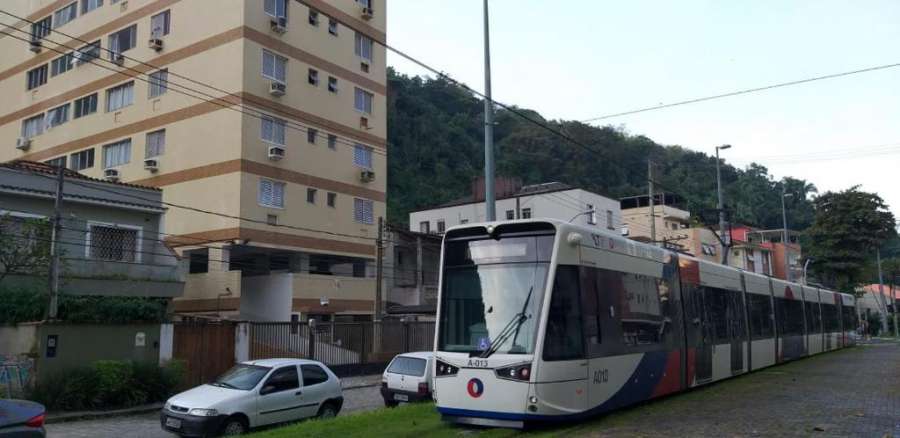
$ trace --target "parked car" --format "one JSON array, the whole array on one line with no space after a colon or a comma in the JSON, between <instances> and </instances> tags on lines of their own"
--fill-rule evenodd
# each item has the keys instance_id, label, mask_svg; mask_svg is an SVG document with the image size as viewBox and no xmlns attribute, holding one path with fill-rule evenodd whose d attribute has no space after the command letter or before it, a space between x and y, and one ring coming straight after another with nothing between
<instances>
[{"instance_id":1,"label":"parked car","mask_svg":"<svg viewBox=\"0 0 900 438\"><path fill-rule=\"evenodd\" d=\"M433 352L428 351L424 352L415 352L399 354L392 360L383 374L381 390L385 405L389 407L395 407L401 402L410 402L426 400L430 400L432 396L432 382Z\"/></svg>"},{"instance_id":2,"label":"parked car","mask_svg":"<svg viewBox=\"0 0 900 438\"><path fill-rule=\"evenodd\" d=\"M293 421L311 417L330 418L338 415L343 403L343 399L340 381L330 369L320 362L300 359L266 359L239 363L213 382L199 386L171 397L166 403L160 415L161 426L165 430L182 436L239 435L259 426Z\"/></svg>"},{"instance_id":3,"label":"parked car","mask_svg":"<svg viewBox=\"0 0 900 438\"><path fill-rule=\"evenodd\" d=\"M46 411L44 406L38 403L24 400L0 399L0 438L14 437L19 438L45 437L46 433L44 427L45 415Z\"/></svg>"}]
</instances>

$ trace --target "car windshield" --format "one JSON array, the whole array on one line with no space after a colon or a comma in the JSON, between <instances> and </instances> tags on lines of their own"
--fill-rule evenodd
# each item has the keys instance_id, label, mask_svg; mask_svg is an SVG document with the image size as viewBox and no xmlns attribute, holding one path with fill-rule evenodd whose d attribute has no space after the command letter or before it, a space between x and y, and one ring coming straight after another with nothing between
<instances>
[{"instance_id":1,"label":"car windshield","mask_svg":"<svg viewBox=\"0 0 900 438\"><path fill-rule=\"evenodd\" d=\"M508 238L497 240L479 240L447 243L445 249L445 269L443 279L438 350L451 352L518 354L532 354L534 349L537 319L543 297L553 239L552 235Z\"/></svg>"},{"instance_id":2,"label":"car windshield","mask_svg":"<svg viewBox=\"0 0 900 438\"><path fill-rule=\"evenodd\" d=\"M272 368L267 367L245 364L237 364L218 378L210 385L241 390L252 390Z\"/></svg>"},{"instance_id":3,"label":"car windshield","mask_svg":"<svg viewBox=\"0 0 900 438\"><path fill-rule=\"evenodd\" d=\"M424 359L405 356L397 356L391 363L387 371L389 373L406 375L419 377L424 376L427 361Z\"/></svg>"}]
</instances>

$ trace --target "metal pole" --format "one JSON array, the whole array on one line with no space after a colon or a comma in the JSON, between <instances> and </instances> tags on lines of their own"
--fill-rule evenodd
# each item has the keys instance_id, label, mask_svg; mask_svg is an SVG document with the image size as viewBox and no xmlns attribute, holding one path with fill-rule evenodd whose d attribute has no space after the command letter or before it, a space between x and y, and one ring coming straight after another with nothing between
<instances>
[{"instance_id":1,"label":"metal pole","mask_svg":"<svg viewBox=\"0 0 900 438\"><path fill-rule=\"evenodd\" d=\"M58 315L58 304L60 265L59 245L57 243L62 230L61 217L61 211L63 199L64 181L64 167L59 165L57 175L56 196L55 196L53 225L51 239L50 291L48 311L48 320L55 320Z\"/></svg>"},{"instance_id":2,"label":"metal pole","mask_svg":"<svg viewBox=\"0 0 900 438\"><path fill-rule=\"evenodd\" d=\"M383 240L384 224L383 217L378 217L378 225L376 245L376 281L374 319L379 322L382 318L382 302L383 264L383 250L384 244Z\"/></svg>"},{"instance_id":3,"label":"metal pole","mask_svg":"<svg viewBox=\"0 0 900 438\"><path fill-rule=\"evenodd\" d=\"M722 188L721 171L721 162L719 156L720 149L726 149L730 147L730 145L724 145L716 147L716 167L717 189L717 194L718 200L717 207L719 211L719 229L722 242L724 242L722 254L722 263L727 265L731 239L730 232L727 231L724 206L724 196Z\"/></svg>"},{"instance_id":4,"label":"metal pole","mask_svg":"<svg viewBox=\"0 0 900 438\"><path fill-rule=\"evenodd\" d=\"M653 164L651 160L648 160L648 181L649 203L650 234L652 244L656 245L656 235L655 218L654 195L654 191L652 169Z\"/></svg>"},{"instance_id":5,"label":"metal pole","mask_svg":"<svg viewBox=\"0 0 900 438\"><path fill-rule=\"evenodd\" d=\"M484 172L485 182L486 221L496 221L494 181L494 162L493 139L493 106L491 90L490 50L489 29L488 0L483 0L484 14L484 63L485 85L484 114L484 120L485 126L484 137L485 170Z\"/></svg>"},{"instance_id":6,"label":"metal pole","mask_svg":"<svg viewBox=\"0 0 900 438\"><path fill-rule=\"evenodd\" d=\"M783 219L783 241L784 255L783 253L785 280L787 281L791 281L791 277L789 269L788 250L788 237L786 211L786 205L785 201L786 193L786 185L782 183L782 194L781 198Z\"/></svg>"},{"instance_id":7,"label":"metal pole","mask_svg":"<svg viewBox=\"0 0 900 438\"><path fill-rule=\"evenodd\" d=\"M895 285L897 276L896 271L891 278L890 297L892 305L893 315L894 337L900 337L900 331L898 331L898 316L897 301L895 297Z\"/></svg>"},{"instance_id":8,"label":"metal pole","mask_svg":"<svg viewBox=\"0 0 900 438\"><path fill-rule=\"evenodd\" d=\"M879 285L879 295L881 298L884 311L882 318L883 324L883 330L887 332L887 303L886 298L884 294L883 283L883 279L882 266L880 254L880 249L876 249L876 255L878 275Z\"/></svg>"}]
</instances>

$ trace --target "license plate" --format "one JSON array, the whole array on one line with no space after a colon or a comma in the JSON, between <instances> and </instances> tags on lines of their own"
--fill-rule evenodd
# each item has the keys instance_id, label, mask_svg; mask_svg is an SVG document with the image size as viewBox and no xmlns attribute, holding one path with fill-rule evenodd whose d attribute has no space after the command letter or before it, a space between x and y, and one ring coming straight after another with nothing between
<instances>
[{"instance_id":1,"label":"license plate","mask_svg":"<svg viewBox=\"0 0 900 438\"><path fill-rule=\"evenodd\" d=\"M166 417L166 426L171 428L180 429L182 425L182 421L179 419L170 417Z\"/></svg>"},{"instance_id":2,"label":"license plate","mask_svg":"<svg viewBox=\"0 0 900 438\"><path fill-rule=\"evenodd\" d=\"M404 401L404 402L409 400L408 395L402 394L394 394L394 400L399 401Z\"/></svg>"}]
</instances>

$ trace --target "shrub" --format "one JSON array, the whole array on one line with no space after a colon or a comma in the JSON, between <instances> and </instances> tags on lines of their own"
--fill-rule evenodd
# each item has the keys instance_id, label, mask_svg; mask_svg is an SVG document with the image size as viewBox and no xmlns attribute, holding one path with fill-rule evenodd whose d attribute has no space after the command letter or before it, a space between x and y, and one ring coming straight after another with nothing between
<instances>
[{"instance_id":1,"label":"shrub","mask_svg":"<svg viewBox=\"0 0 900 438\"><path fill-rule=\"evenodd\" d=\"M83 296L62 294L59 298L59 319L68 322L93 323L119 323L139 321L148 322L166 322L167 298L98 296ZM44 318L49 299L47 291L37 288L0 286L0 324L8 324L31 321L38 321Z\"/></svg>"}]
</instances>

